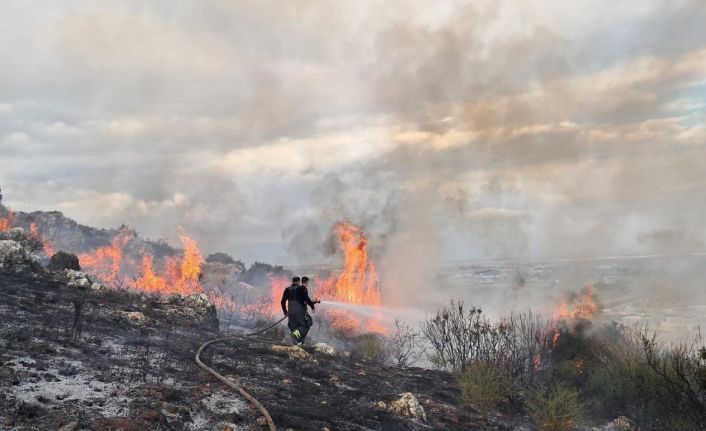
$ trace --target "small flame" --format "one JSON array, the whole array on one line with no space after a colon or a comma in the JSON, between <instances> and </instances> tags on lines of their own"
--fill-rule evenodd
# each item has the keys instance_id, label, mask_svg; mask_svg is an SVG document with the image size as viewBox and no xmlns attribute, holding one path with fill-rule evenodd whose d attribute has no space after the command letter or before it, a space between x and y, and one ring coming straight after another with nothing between
<instances>
[{"instance_id":1,"label":"small flame","mask_svg":"<svg viewBox=\"0 0 706 431\"><path fill-rule=\"evenodd\" d=\"M554 314L555 320L573 325L580 320L593 320L598 313L599 307L596 298L595 289L593 285L589 284L584 287L578 295L572 295L568 303L563 300Z\"/></svg>"},{"instance_id":2,"label":"small flame","mask_svg":"<svg viewBox=\"0 0 706 431\"><path fill-rule=\"evenodd\" d=\"M0 232L4 232L8 231L12 228L14 221L14 215L15 214L10 211L8 211L5 217L0 218Z\"/></svg>"}]
</instances>

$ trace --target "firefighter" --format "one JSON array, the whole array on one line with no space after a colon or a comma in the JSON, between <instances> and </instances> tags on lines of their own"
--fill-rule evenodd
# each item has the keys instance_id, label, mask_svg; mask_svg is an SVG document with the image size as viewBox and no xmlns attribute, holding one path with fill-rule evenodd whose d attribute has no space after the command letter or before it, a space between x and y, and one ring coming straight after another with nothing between
<instances>
[{"instance_id":1,"label":"firefighter","mask_svg":"<svg viewBox=\"0 0 706 431\"><path fill-rule=\"evenodd\" d=\"M308 289L308 285L309 279L306 275L301 278L301 286L303 291L303 295L305 299L305 303L311 307L312 313L316 313L315 312L314 304L321 303L318 299L312 301L309 296ZM306 337L306 335L310 329L313 325L313 319L311 315L306 311L306 305L305 308L305 315L306 331L303 335L302 340L303 342Z\"/></svg>"},{"instance_id":2,"label":"firefighter","mask_svg":"<svg viewBox=\"0 0 706 431\"><path fill-rule=\"evenodd\" d=\"M314 302L308 297L308 291L305 286L302 286L300 277L296 276L292 278L292 284L284 291L281 301L282 310L288 318L288 326L291 332L293 344L301 346L304 342L307 333L309 328L307 324L307 313L306 306L309 305L314 311Z\"/></svg>"}]
</instances>

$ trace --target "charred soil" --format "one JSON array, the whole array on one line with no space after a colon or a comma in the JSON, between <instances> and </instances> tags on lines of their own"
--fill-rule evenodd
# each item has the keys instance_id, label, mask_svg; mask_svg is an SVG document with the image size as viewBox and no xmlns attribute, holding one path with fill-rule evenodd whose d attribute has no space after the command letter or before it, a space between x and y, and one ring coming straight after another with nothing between
<instances>
[{"instance_id":1,"label":"charred soil","mask_svg":"<svg viewBox=\"0 0 706 431\"><path fill-rule=\"evenodd\" d=\"M194 365L194 354L202 342L221 336L208 309L186 298L160 298L113 290L80 289L44 275L0 273L0 429L35 430L55 429L128 430L183 430L264 429L257 410ZM265 405L279 429L310 430L412 430L433 429L456 430L515 429L522 421L495 415L489 418L463 405L453 376L448 373L417 368L405 369L311 351L297 358L286 351L276 351L269 340L240 337L234 341L209 347L201 359L218 372L237 381ZM389 408L405 392L413 393L425 413L426 420L410 417Z\"/></svg>"}]
</instances>

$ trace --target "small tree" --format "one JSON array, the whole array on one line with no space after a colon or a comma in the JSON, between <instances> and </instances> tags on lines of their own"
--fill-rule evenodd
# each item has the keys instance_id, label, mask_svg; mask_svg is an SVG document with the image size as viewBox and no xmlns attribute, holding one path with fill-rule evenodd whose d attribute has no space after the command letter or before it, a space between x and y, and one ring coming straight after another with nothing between
<instances>
[{"instance_id":1,"label":"small tree","mask_svg":"<svg viewBox=\"0 0 706 431\"><path fill-rule=\"evenodd\" d=\"M647 365L657 374L662 384L656 394L666 410L674 413L674 419L678 421L683 429L706 430L706 348L700 334L690 343L683 343L673 348L663 348L656 342L656 336L643 336L643 344Z\"/></svg>"}]
</instances>

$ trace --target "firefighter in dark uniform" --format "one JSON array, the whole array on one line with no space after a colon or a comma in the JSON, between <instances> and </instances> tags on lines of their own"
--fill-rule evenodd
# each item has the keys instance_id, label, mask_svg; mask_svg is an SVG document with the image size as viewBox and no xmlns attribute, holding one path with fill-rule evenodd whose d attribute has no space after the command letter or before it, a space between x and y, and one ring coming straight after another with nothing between
<instances>
[{"instance_id":1,"label":"firefighter in dark uniform","mask_svg":"<svg viewBox=\"0 0 706 431\"><path fill-rule=\"evenodd\" d=\"M313 312L315 309L314 304L318 302L312 301L309 297L307 287L300 284L302 280L298 277L293 277L292 283L283 293L281 304L283 312L288 318L288 326L291 332L293 343L297 345L303 345L306 336L310 327L311 318L307 319L308 315L306 305L310 306ZM309 279L305 277L307 283Z\"/></svg>"}]
</instances>

